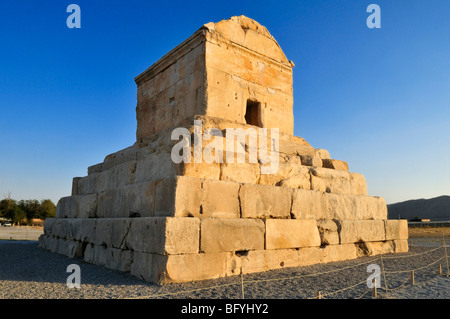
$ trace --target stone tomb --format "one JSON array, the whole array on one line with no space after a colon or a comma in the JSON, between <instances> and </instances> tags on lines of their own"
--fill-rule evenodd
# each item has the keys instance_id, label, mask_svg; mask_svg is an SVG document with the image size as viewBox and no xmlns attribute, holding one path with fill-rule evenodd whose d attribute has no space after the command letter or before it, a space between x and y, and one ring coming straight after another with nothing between
<instances>
[{"instance_id":1,"label":"stone tomb","mask_svg":"<svg viewBox=\"0 0 450 319\"><path fill-rule=\"evenodd\" d=\"M87 262L126 272L148 281L158 283L180 282L209 279L276 269L352 259L362 256L408 251L407 220L388 220L384 198L368 196L365 178L361 174L350 172L346 162L331 158L327 150L314 148L303 139L293 135L293 117L292 62L288 60L275 40L264 27L252 19L242 16L205 25L137 77L137 139L134 145L105 157L103 162L89 167L87 176L73 178L72 195L59 200L55 218L46 219L40 247L74 258L82 258ZM231 163L225 161L176 163L171 158L172 149L180 141L170 138L174 128L182 127L193 133L195 120L200 121L202 134L214 127L225 134L227 128L244 129L279 129L279 145L272 150L279 160L278 169L274 174L262 174L263 161ZM249 136L242 144L247 160L250 140Z\"/></svg>"}]
</instances>

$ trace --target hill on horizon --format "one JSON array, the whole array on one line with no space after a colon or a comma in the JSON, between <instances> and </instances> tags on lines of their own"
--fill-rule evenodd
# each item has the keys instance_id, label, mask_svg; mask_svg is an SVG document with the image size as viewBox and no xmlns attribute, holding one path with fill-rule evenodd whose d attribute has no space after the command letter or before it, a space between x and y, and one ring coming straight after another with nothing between
<instances>
[{"instance_id":1,"label":"hill on horizon","mask_svg":"<svg viewBox=\"0 0 450 319\"><path fill-rule=\"evenodd\" d=\"M388 209L388 219L405 219L410 220L418 218L421 219L429 219L432 221L437 221L450 220L450 196L446 195L441 196L429 199L421 199L409 200L397 203L387 205Z\"/></svg>"}]
</instances>

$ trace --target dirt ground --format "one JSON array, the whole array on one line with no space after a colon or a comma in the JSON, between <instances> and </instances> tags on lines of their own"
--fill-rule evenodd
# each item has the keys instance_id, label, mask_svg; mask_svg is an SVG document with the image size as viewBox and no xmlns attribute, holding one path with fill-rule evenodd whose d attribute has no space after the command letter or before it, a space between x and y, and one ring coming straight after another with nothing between
<instances>
[{"instance_id":1,"label":"dirt ground","mask_svg":"<svg viewBox=\"0 0 450 319\"><path fill-rule=\"evenodd\" d=\"M413 227L415 228L409 227L409 237L411 238L424 237L437 237L442 238L444 234L448 238L449 244L450 242L450 227Z\"/></svg>"},{"instance_id":2,"label":"dirt ground","mask_svg":"<svg viewBox=\"0 0 450 319\"><path fill-rule=\"evenodd\" d=\"M38 241L39 237L43 232L43 227L31 226L17 226L5 227L1 226L0 229L0 240L27 240Z\"/></svg>"}]
</instances>

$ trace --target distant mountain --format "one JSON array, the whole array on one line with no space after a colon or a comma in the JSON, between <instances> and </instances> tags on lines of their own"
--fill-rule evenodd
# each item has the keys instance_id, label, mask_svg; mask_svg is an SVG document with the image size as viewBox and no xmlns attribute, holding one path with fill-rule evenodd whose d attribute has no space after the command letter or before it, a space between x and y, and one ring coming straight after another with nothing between
<instances>
[{"instance_id":1,"label":"distant mountain","mask_svg":"<svg viewBox=\"0 0 450 319\"><path fill-rule=\"evenodd\" d=\"M410 200L402 202L387 205L388 207L388 218L391 219L398 219L398 218L411 220L416 218L423 219L430 219L431 221L435 221L450 220L450 196L442 196L430 199L424 199Z\"/></svg>"}]
</instances>

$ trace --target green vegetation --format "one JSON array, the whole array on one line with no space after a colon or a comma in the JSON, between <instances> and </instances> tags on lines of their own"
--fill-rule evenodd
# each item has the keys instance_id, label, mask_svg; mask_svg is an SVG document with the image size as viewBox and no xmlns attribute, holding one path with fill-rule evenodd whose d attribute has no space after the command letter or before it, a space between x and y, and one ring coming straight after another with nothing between
<instances>
[{"instance_id":1,"label":"green vegetation","mask_svg":"<svg viewBox=\"0 0 450 319\"><path fill-rule=\"evenodd\" d=\"M14 224L31 224L32 219L43 219L50 217L55 217L56 207L54 203L50 199L40 200L42 201L34 200L23 200L17 201L11 198L7 198L0 201L0 217L11 220Z\"/></svg>"}]
</instances>

